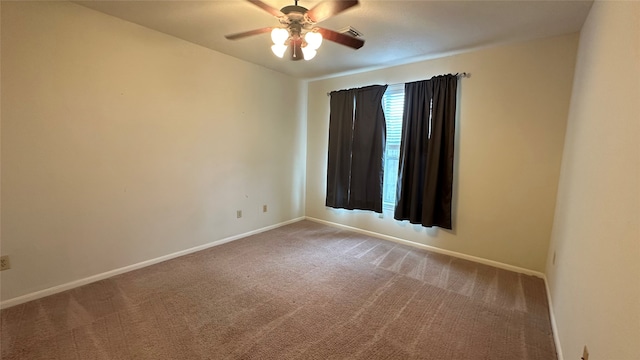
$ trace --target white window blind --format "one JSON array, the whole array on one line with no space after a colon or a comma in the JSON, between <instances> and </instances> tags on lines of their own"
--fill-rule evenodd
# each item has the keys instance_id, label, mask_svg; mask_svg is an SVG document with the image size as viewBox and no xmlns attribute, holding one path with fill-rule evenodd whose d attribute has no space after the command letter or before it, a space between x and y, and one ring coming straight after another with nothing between
<instances>
[{"instance_id":1,"label":"white window blind","mask_svg":"<svg viewBox=\"0 0 640 360\"><path fill-rule=\"evenodd\" d=\"M398 171L400 147L402 128L402 122L404 103L404 84L399 84L389 85L383 97L382 101L386 122L386 141L384 165L383 194L383 208L386 210L393 210L395 206L396 190Z\"/></svg>"}]
</instances>

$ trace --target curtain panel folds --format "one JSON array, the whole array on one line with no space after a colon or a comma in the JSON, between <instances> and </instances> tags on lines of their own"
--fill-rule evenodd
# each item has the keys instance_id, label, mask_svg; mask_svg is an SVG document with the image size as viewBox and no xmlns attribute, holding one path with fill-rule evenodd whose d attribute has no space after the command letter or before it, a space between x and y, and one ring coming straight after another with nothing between
<instances>
[{"instance_id":1,"label":"curtain panel folds","mask_svg":"<svg viewBox=\"0 0 640 360\"><path fill-rule=\"evenodd\" d=\"M420 81L405 84L405 96L396 199L396 206L394 216L395 220L405 220L428 227L435 226L452 230L452 199L457 82L457 75L443 75Z\"/></svg>"},{"instance_id":2,"label":"curtain panel folds","mask_svg":"<svg viewBox=\"0 0 640 360\"><path fill-rule=\"evenodd\" d=\"M326 206L337 208L370 210L382 213L382 195L383 167L386 130L384 114L381 101L387 86L383 85L376 85L361 88L337 91L330 93L330 112Z\"/></svg>"}]
</instances>

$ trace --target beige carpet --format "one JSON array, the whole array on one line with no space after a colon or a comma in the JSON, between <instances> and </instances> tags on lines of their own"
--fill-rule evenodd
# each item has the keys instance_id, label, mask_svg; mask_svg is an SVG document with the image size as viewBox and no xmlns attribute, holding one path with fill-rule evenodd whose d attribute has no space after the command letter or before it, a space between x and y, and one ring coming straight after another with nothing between
<instances>
[{"instance_id":1,"label":"beige carpet","mask_svg":"<svg viewBox=\"0 0 640 360\"><path fill-rule=\"evenodd\" d=\"M511 360L556 359L543 280L329 227L306 220L270 231L4 310L1 314L1 359L426 359L474 359Z\"/></svg>"}]
</instances>

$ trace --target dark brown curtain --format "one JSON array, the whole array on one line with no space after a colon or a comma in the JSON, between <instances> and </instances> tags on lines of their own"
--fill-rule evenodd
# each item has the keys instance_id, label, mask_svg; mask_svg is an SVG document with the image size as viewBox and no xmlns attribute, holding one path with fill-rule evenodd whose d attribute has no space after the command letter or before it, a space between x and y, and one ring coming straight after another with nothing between
<instances>
[{"instance_id":1,"label":"dark brown curtain","mask_svg":"<svg viewBox=\"0 0 640 360\"><path fill-rule=\"evenodd\" d=\"M454 154L455 121L457 86L457 75L444 75L421 81L405 84L405 99L396 202L394 218L398 220L405 220L428 227L435 226L452 230L452 197Z\"/></svg>"},{"instance_id":2,"label":"dark brown curtain","mask_svg":"<svg viewBox=\"0 0 640 360\"><path fill-rule=\"evenodd\" d=\"M382 212L383 157L384 153L386 128L384 114L381 101L387 85L376 85L357 89L343 90L331 93L327 179L327 189L326 206L337 208L371 210L377 212Z\"/></svg>"},{"instance_id":3,"label":"dark brown curtain","mask_svg":"<svg viewBox=\"0 0 640 360\"><path fill-rule=\"evenodd\" d=\"M326 205L335 208L348 208L349 196L353 126L353 121L355 97L355 90L341 90L343 91L332 92L330 96L330 114L329 135L328 158L327 183Z\"/></svg>"}]
</instances>

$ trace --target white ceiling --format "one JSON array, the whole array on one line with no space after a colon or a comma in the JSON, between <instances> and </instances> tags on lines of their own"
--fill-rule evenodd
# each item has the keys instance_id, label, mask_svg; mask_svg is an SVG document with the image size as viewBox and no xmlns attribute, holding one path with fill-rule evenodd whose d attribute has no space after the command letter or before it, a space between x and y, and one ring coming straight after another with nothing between
<instances>
[{"instance_id":1,"label":"white ceiling","mask_svg":"<svg viewBox=\"0 0 640 360\"><path fill-rule=\"evenodd\" d=\"M269 33L232 41L226 39L223 35L277 25L277 20L267 12L244 0L174 1L130 1L76 1L76 3L258 65L300 78L315 78L362 69L399 64L459 51L498 44L566 34L579 31L589 11L592 1L569 0L523 1L519 0L497 1L475 0L470 1L394 0L360 0L360 4L320 23L318 25L337 31L349 25L361 32L366 42L362 49L356 50L328 41L324 41L316 57L309 61L293 61L276 57L271 53ZM262 0L277 9L293 4L293 0ZM321 0L300 0L299 5L310 9Z\"/></svg>"}]
</instances>

